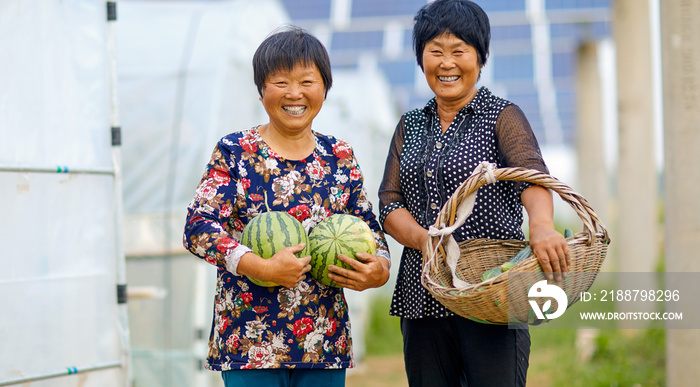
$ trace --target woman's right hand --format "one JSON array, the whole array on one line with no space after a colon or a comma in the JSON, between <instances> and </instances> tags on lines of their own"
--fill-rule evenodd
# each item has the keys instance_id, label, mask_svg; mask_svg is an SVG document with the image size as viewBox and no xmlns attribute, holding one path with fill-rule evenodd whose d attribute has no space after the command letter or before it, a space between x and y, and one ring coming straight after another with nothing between
<instances>
[{"instance_id":1,"label":"woman's right hand","mask_svg":"<svg viewBox=\"0 0 700 387\"><path fill-rule=\"evenodd\" d=\"M306 273L311 270L310 262L311 256L296 258L295 253L302 251L306 245L302 243L297 245L287 247L277 252L270 259L265 259L252 252L248 252L242 256L237 268L238 274L248 276L266 282L273 282L279 285L290 288L296 287Z\"/></svg>"},{"instance_id":2,"label":"woman's right hand","mask_svg":"<svg viewBox=\"0 0 700 387\"><path fill-rule=\"evenodd\" d=\"M294 255L303 250L306 245L303 243L282 249L276 253L270 258L266 260L263 269L261 281L271 281L279 285L290 288L296 287L303 278L304 274L311 270L310 259L311 261L311 255L298 258Z\"/></svg>"}]
</instances>

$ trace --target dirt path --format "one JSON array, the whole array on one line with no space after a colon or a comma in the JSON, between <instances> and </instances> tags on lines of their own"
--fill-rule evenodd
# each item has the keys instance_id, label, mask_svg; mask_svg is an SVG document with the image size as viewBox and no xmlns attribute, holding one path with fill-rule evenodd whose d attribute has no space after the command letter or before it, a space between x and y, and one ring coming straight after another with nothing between
<instances>
[{"instance_id":1,"label":"dirt path","mask_svg":"<svg viewBox=\"0 0 700 387\"><path fill-rule=\"evenodd\" d=\"M395 356L373 356L367 357L359 367L349 371L346 380L346 387L408 387L403 364L403 358L400 354Z\"/></svg>"},{"instance_id":2,"label":"dirt path","mask_svg":"<svg viewBox=\"0 0 700 387\"><path fill-rule=\"evenodd\" d=\"M347 375L346 382L346 387L408 387L403 364L403 357L400 355L392 356L371 356L365 359L360 367L350 370ZM549 375L545 372L537 369L541 367L533 366L533 364L540 364L551 358L551 354L547 353L541 354L532 354L530 360L531 366L528 373L527 387L551 387Z\"/></svg>"}]
</instances>

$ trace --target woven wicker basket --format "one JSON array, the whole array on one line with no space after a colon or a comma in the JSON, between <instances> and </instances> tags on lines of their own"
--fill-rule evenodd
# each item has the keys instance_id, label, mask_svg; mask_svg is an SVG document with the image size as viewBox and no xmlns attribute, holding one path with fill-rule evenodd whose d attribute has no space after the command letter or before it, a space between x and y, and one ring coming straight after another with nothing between
<instances>
[{"instance_id":1,"label":"woven wicker basket","mask_svg":"<svg viewBox=\"0 0 700 387\"><path fill-rule=\"evenodd\" d=\"M496 324L526 323L534 326L546 320L537 319L529 302L528 291L534 284L546 278L536 258L533 254L511 269L483 282L479 279L485 271L506 262L527 245L527 241L511 240L473 239L459 243L460 254L454 274L469 285L459 288L453 287L453 274L446 261L445 237L430 237L428 243L428 253L424 254L421 282L435 298L454 313L480 322ZM583 223L583 231L567 239L572 265L566 278L560 281L548 281L563 289L568 297L568 307L579 299L580 293L590 288L605 258L610 240L603 224L585 199L555 178L539 171L520 168L502 168L492 170L491 179L525 181L551 189L573 208ZM440 229L454 225L457 209L468 196L487 183L486 172L480 171L473 174L457 189L438 214L434 227ZM554 302L551 310L558 310L558 305Z\"/></svg>"}]
</instances>

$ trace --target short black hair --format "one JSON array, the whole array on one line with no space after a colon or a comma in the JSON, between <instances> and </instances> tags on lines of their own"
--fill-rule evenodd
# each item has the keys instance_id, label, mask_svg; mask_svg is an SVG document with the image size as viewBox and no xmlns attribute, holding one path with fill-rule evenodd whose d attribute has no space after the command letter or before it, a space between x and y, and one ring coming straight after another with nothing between
<instances>
[{"instance_id":1,"label":"short black hair","mask_svg":"<svg viewBox=\"0 0 700 387\"><path fill-rule=\"evenodd\" d=\"M276 30L261 43L254 54L252 62L254 75L254 80L261 98L265 81L268 77L280 71L291 71L296 64L309 65L316 65L323 80L326 96L332 85L332 78L330 61L328 53L322 43L315 37L300 27L292 26L286 26Z\"/></svg>"},{"instance_id":2,"label":"short black hair","mask_svg":"<svg viewBox=\"0 0 700 387\"><path fill-rule=\"evenodd\" d=\"M489 54L490 32L490 24L488 16L480 6L470 0L437 0L422 7L414 16L413 43L417 62L420 68L423 69L423 62L422 58L424 47L430 40L447 33L451 33L476 49L480 66L485 65Z\"/></svg>"}]
</instances>

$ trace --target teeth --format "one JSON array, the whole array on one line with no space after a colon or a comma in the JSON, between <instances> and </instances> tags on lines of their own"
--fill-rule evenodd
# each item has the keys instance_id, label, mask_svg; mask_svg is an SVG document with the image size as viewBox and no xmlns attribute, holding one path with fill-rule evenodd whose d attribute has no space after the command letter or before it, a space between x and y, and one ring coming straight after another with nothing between
<instances>
[{"instance_id":1,"label":"teeth","mask_svg":"<svg viewBox=\"0 0 700 387\"><path fill-rule=\"evenodd\" d=\"M306 107L304 106L284 106L283 109L287 112L293 115L301 115L306 109Z\"/></svg>"},{"instance_id":2,"label":"teeth","mask_svg":"<svg viewBox=\"0 0 700 387\"><path fill-rule=\"evenodd\" d=\"M460 78L458 77L460 76L440 76L438 77L440 81L448 82L455 81Z\"/></svg>"}]
</instances>

